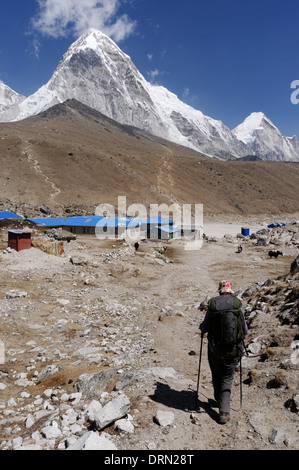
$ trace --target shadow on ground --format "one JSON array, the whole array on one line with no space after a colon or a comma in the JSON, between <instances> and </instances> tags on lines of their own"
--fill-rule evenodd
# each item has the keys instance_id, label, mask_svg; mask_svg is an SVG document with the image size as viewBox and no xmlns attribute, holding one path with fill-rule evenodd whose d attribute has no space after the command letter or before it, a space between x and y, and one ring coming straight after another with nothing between
<instances>
[{"instance_id":1,"label":"shadow on ground","mask_svg":"<svg viewBox=\"0 0 299 470\"><path fill-rule=\"evenodd\" d=\"M154 394L150 395L150 399L154 401L162 404L168 407L188 412L206 412L210 416L213 421L218 421L218 414L213 408L217 406L216 402L212 400L205 397L207 401L201 401L199 398L198 400L196 391L192 390L176 390L172 388L168 385L160 382L156 382L156 389Z\"/></svg>"}]
</instances>

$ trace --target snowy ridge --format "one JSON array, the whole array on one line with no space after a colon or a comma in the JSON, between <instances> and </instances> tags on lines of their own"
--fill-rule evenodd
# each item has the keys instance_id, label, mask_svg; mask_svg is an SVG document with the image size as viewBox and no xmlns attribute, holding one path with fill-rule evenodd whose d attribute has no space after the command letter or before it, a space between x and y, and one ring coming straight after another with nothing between
<instances>
[{"instance_id":1,"label":"snowy ridge","mask_svg":"<svg viewBox=\"0 0 299 470\"><path fill-rule=\"evenodd\" d=\"M0 80L0 115L4 121L9 121L13 119L17 115L19 110L18 106L24 99L25 101L25 96L19 94L14 91Z\"/></svg>"},{"instance_id":2,"label":"snowy ridge","mask_svg":"<svg viewBox=\"0 0 299 470\"><path fill-rule=\"evenodd\" d=\"M263 119L267 117L261 112L254 112L244 120L244 122L237 127L234 131L235 135L241 140L245 143L250 143L254 140L253 133L256 130L262 130L262 124L261 126Z\"/></svg>"},{"instance_id":3,"label":"snowy ridge","mask_svg":"<svg viewBox=\"0 0 299 470\"><path fill-rule=\"evenodd\" d=\"M109 37L97 30L91 29L71 45L64 55L49 81L32 95L25 99L13 91L2 100L0 95L0 122L11 121L18 121L37 114L56 104L61 103L69 99L75 99L122 124L135 126L152 134L191 148L211 156L223 159L233 159L250 155L257 155L264 159L299 161L299 144L297 138L283 138L279 131L263 113L253 113L242 124L232 131L220 121L215 120L179 100L177 96L163 87L150 84L137 69L131 60Z\"/></svg>"},{"instance_id":4,"label":"snowy ridge","mask_svg":"<svg viewBox=\"0 0 299 470\"><path fill-rule=\"evenodd\" d=\"M252 153L249 148L237 139L225 125L221 122L204 115L201 111L195 109L179 100L177 96L163 87L149 85L149 93L158 110L163 122L167 124L169 140L203 152L207 155L223 158L233 157L237 158L241 155L247 155Z\"/></svg>"},{"instance_id":5,"label":"snowy ridge","mask_svg":"<svg viewBox=\"0 0 299 470\"><path fill-rule=\"evenodd\" d=\"M253 113L245 119L243 123L236 127L233 131L236 137L247 145L252 151L256 155L265 160L286 161L299 161L299 142L295 135L291 138L282 136L282 135L278 128L274 125L270 119L266 117L262 112L256 112L258 113Z\"/></svg>"}]
</instances>

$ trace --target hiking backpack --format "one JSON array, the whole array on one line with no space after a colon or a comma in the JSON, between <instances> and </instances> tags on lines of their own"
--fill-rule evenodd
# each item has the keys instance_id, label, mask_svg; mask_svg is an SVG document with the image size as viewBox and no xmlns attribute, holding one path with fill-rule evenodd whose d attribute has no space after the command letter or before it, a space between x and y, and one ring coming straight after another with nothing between
<instances>
[{"instance_id":1,"label":"hiking backpack","mask_svg":"<svg viewBox=\"0 0 299 470\"><path fill-rule=\"evenodd\" d=\"M246 335L244 320L241 308L241 303L239 299L232 295L220 295L220 296L210 299L208 306L209 310L208 325L208 339L222 357L227 360L232 360L241 356L241 344Z\"/></svg>"}]
</instances>

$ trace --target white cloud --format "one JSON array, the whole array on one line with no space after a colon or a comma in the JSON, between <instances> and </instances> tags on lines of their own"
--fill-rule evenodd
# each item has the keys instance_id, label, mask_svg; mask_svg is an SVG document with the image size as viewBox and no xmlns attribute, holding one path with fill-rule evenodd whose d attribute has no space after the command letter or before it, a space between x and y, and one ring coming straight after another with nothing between
<instances>
[{"instance_id":1,"label":"white cloud","mask_svg":"<svg viewBox=\"0 0 299 470\"><path fill-rule=\"evenodd\" d=\"M86 32L90 28L94 28L98 29L116 41L119 41L130 35L135 30L136 22L132 20L125 14L117 16L122 0L37 0L39 7L39 11L36 16L32 19L32 26L33 30L47 36L56 38L65 37L71 34L78 37Z\"/></svg>"},{"instance_id":2,"label":"white cloud","mask_svg":"<svg viewBox=\"0 0 299 470\"><path fill-rule=\"evenodd\" d=\"M35 37L32 42L32 45L35 57L38 59L39 57L40 48L40 44L39 40Z\"/></svg>"},{"instance_id":3,"label":"white cloud","mask_svg":"<svg viewBox=\"0 0 299 470\"><path fill-rule=\"evenodd\" d=\"M155 83L157 78L160 77L166 73L157 69L154 70L150 71L146 73L149 79L150 83L154 84Z\"/></svg>"}]
</instances>

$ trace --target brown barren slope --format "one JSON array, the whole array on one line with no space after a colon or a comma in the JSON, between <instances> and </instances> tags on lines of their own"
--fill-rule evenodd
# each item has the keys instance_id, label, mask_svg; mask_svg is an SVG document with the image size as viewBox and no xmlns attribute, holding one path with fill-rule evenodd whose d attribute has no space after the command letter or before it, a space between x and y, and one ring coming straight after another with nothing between
<instances>
[{"instance_id":1,"label":"brown barren slope","mask_svg":"<svg viewBox=\"0 0 299 470\"><path fill-rule=\"evenodd\" d=\"M45 204L57 215L63 213L66 206L81 206L90 211L101 203L109 203L117 206L117 196L126 196L127 204L140 203L147 207L152 203L170 203L174 202L192 204L203 203L205 214L237 215L244 216L268 214L282 214L298 212L299 164L293 163L250 161L221 161L207 157L195 151L145 133L137 129L121 125L73 99L53 107L37 116L18 122L0 124L1 188L0 201L10 201L14 203Z\"/></svg>"}]
</instances>

